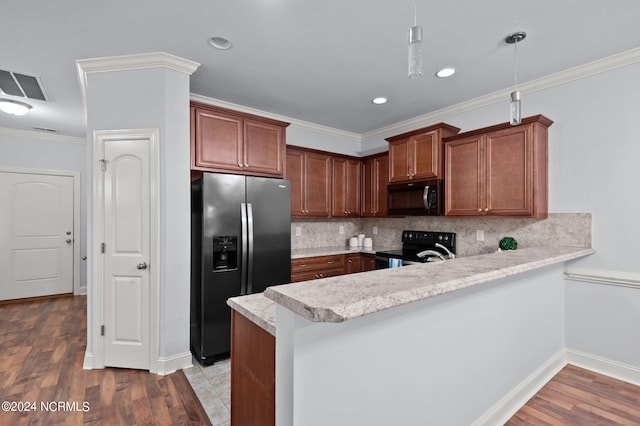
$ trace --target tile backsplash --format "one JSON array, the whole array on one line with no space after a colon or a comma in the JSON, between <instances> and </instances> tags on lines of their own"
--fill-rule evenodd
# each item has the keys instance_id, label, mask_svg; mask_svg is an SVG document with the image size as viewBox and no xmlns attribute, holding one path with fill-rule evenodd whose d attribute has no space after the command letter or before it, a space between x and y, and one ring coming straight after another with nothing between
<instances>
[{"instance_id":1,"label":"tile backsplash","mask_svg":"<svg viewBox=\"0 0 640 426\"><path fill-rule=\"evenodd\" d=\"M457 251L459 255L465 256L491 252L496 250L500 239L505 236L515 237L520 247L526 247L546 245L555 245L585 247L591 247L591 213L551 213L547 219L506 218L486 217L460 218L431 217L375 218L331 219L309 219L293 220L291 227L292 249L337 246L346 245L349 238L361 232L373 238L374 247L400 247L401 232L405 229L452 232L457 232ZM478 232L484 236L484 241L477 241ZM377 235L373 234L373 227L377 227ZM301 235L295 235L298 229Z\"/></svg>"}]
</instances>

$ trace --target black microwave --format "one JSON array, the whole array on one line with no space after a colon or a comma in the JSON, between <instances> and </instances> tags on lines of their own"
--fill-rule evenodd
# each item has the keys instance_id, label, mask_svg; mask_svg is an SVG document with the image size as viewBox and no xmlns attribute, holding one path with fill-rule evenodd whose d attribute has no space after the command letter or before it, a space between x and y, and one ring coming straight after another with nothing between
<instances>
[{"instance_id":1,"label":"black microwave","mask_svg":"<svg viewBox=\"0 0 640 426\"><path fill-rule=\"evenodd\" d=\"M388 214L393 215L439 216L444 215L444 181L441 179L433 179L435 180L419 181L407 183L389 184L387 187Z\"/></svg>"}]
</instances>

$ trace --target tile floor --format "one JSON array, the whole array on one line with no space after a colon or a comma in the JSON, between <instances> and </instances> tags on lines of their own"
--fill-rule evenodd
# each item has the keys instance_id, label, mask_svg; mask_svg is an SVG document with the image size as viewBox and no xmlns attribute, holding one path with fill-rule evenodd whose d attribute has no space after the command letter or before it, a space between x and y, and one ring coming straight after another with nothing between
<instances>
[{"instance_id":1,"label":"tile floor","mask_svg":"<svg viewBox=\"0 0 640 426\"><path fill-rule=\"evenodd\" d=\"M184 373L199 399L213 426L230 426L230 359L225 360L219 361L210 366L203 367L194 360L192 367L183 370Z\"/></svg>"}]
</instances>

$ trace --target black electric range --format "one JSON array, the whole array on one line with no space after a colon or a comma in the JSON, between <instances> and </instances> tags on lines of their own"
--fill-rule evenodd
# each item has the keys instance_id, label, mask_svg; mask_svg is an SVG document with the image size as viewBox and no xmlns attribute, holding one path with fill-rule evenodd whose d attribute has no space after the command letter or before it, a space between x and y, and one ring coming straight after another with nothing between
<instances>
[{"instance_id":1,"label":"black electric range","mask_svg":"<svg viewBox=\"0 0 640 426\"><path fill-rule=\"evenodd\" d=\"M441 261L454 258L456 251L456 234L449 232L417 231L412 231L406 230L402 232L402 249L376 252L376 269L382 269L391 267L402 266L419 263Z\"/></svg>"}]
</instances>

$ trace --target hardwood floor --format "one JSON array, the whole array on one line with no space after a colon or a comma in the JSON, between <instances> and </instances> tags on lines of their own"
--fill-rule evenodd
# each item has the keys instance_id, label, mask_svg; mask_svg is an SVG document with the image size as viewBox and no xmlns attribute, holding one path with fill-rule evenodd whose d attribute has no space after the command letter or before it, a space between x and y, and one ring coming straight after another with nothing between
<instances>
[{"instance_id":1,"label":"hardwood floor","mask_svg":"<svg viewBox=\"0 0 640 426\"><path fill-rule=\"evenodd\" d=\"M640 425L640 387L577 367L570 364L565 367L516 413L505 425L511 426L522 425L532 426L561 425Z\"/></svg>"},{"instance_id":2,"label":"hardwood floor","mask_svg":"<svg viewBox=\"0 0 640 426\"><path fill-rule=\"evenodd\" d=\"M155 375L144 371L110 368L95 370L82 370L86 342L86 296L37 300L0 306L0 401L10 401L9 407L20 411L6 411L6 405L0 412L0 425L47 424L160 425L210 425L209 420L182 371L164 376Z\"/></svg>"}]
</instances>

